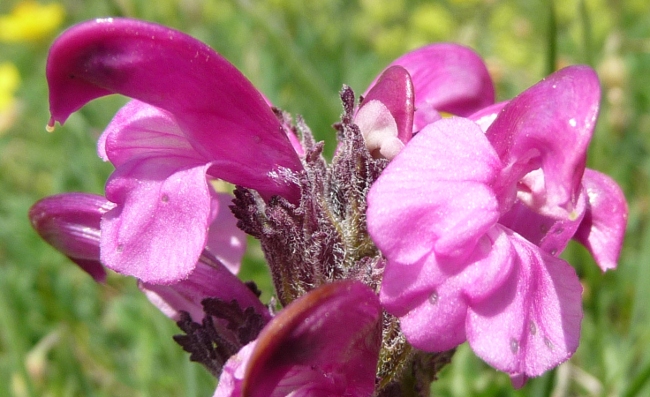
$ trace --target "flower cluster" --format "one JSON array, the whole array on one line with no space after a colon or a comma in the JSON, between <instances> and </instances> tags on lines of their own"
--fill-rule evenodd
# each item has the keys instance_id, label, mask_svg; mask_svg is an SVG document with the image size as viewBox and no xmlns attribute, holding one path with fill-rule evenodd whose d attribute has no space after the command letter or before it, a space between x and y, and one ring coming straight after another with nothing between
<instances>
[{"instance_id":1,"label":"flower cluster","mask_svg":"<svg viewBox=\"0 0 650 397\"><path fill-rule=\"evenodd\" d=\"M150 23L124 19L106 19L83 23L63 33L51 48L47 68L52 128L94 98L115 93L133 98L115 117L99 140L98 155L115 166L103 196L72 193L45 198L32 207L29 218L40 235L100 282L106 277L106 268L134 277L153 304L177 322L183 333L174 339L220 379L214 396L361 396L426 395L438 370L450 360L455 347L466 341L483 361L510 375L516 387L569 359L578 346L581 318L581 285L573 268L559 256L571 238L585 245L603 271L616 267L627 218L626 201L613 179L585 167L587 149L596 121L600 93L596 73L582 65L560 70L508 102L494 104L494 87L482 60L468 48L452 44L434 44L406 54L389 65L358 100L348 86L341 91L344 112L337 126L339 143L331 164L320 155L324 144L315 142L306 124L273 107L236 68L209 47L182 33ZM272 275L276 296L270 305L263 305L255 284L236 278L244 250L245 233L259 239ZM233 196L215 191L215 179L237 185Z\"/></svg>"}]
</instances>

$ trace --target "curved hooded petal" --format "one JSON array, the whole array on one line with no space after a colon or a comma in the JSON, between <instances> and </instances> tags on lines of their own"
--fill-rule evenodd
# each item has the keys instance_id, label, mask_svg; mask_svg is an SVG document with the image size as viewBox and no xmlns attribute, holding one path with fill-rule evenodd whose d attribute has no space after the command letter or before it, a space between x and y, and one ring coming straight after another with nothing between
<instances>
[{"instance_id":1,"label":"curved hooded petal","mask_svg":"<svg viewBox=\"0 0 650 397\"><path fill-rule=\"evenodd\" d=\"M622 246L627 220L628 210L624 195L620 188L614 180L607 176L594 170L586 169L582 183L588 197L588 208L585 216L574 238L588 248L599 266L603 271L616 268L619 254Z\"/></svg>"},{"instance_id":2,"label":"curved hooded petal","mask_svg":"<svg viewBox=\"0 0 650 397\"><path fill-rule=\"evenodd\" d=\"M478 240L498 219L498 208L491 186L501 168L501 163L478 126L467 119L452 118L441 120L426 127L391 162L371 188L368 195L367 219L369 234L390 263L413 264L432 252L439 256L459 258L470 253Z\"/></svg>"},{"instance_id":3,"label":"curved hooded petal","mask_svg":"<svg viewBox=\"0 0 650 397\"><path fill-rule=\"evenodd\" d=\"M370 396L374 391L375 375L381 341L381 308L374 292L364 285L354 280L325 285L306 294L282 310L261 332L245 366L245 373L241 388L242 396L257 397L306 396Z\"/></svg>"},{"instance_id":4,"label":"curved hooded petal","mask_svg":"<svg viewBox=\"0 0 650 397\"><path fill-rule=\"evenodd\" d=\"M582 287L574 269L564 261L540 250L529 242L516 234L504 229L508 236L516 265L508 280L488 298L470 305L467 321L467 340L476 354L492 366L515 377L528 376L537 376L565 361L574 353L578 346L582 313L581 299Z\"/></svg>"},{"instance_id":5,"label":"curved hooded petal","mask_svg":"<svg viewBox=\"0 0 650 397\"><path fill-rule=\"evenodd\" d=\"M415 108L414 131L418 131L428 124L439 119L439 111L461 116L467 116L493 103L495 94L493 84L486 67L480 57L471 49L455 44L443 43L426 46L406 54L392 62L390 66L399 65L406 69L411 76L415 92ZM370 86L376 84L377 79Z\"/></svg>"},{"instance_id":6,"label":"curved hooded petal","mask_svg":"<svg viewBox=\"0 0 650 397\"><path fill-rule=\"evenodd\" d=\"M216 298L226 302L236 301L241 308L245 309L250 307L267 322L271 318L268 310L251 290L217 259L205 251L201 257L196 267L188 278L171 285L163 285L140 282L139 287L153 304L166 315L176 321L180 320L180 311L188 312L194 322L200 323L205 316L202 301L207 298Z\"/></svg>"},{"instance_id":7,"label":"curved hooded petal","mask_svg":"<svg viewBox=\"0 0 650 397\"><path fill-rule=\"evenodd\" d=\"M34 228L43 239L73 261L98 282L103 282L106 277L106 272L100 261L100 221L103 214L112 209L115 205L99 195L80 193L67 193L44 198L36 203L30 208L29 217Z\"/></svg>"},{"instance_id":8,"label":"curved hooded petal","mask_svg":"<svg viewBox=\"0 0 650 397\"><path fill-rule=\"evenodd\" d=\"M380 102L394 120L398 139L405 144L411 139L413 131L414 91L413 84L407 70L399 66L395 65L388 68L381 74L377 80L364 97L355 121L356 122L363 118L358 115L366 106L374 101Z\"/></svg>"},{"instance_id":9,"label":"curved hooded petal","mask_svg":"<svg viewBox=\"0 0 650 397\"><path fill-rule=\"evenodd\" d=\"M584 171L587 146L591 138L599 107L600 91L597 76L591 68L584 66L571 66L556 72L527 90L508 103L488 129L486 135L505 166L496 189L503 212L510 208L516 197L541 214L552 217L576 219L575 206L581 187L580 183ZM541 167L541 175L535 175L528 179L524 175Z\"/></svg>"},{"instance_id":10,"label":"curved hooded petal","mask_svg":"<svg viewBox=\"0 0 650 397\"><path fill-rule=\"evenodd\" d=\"M72 113L92 99L114 93L122 94L163 109L171 113L196 152L216 164L214 175L235 184L257 189L266 199L277 193L296 202L300 191L296 185L280 180L278 171L285 169L297 171L303 168L279 122L261 95L236 68L206 45L182 33L159 25L134 20L109 18L80 24L68 30L57 39L50 50L47 67L47 74L50 92L51 127L55 121L62 123Z\"/></svg>"}]
</instances>

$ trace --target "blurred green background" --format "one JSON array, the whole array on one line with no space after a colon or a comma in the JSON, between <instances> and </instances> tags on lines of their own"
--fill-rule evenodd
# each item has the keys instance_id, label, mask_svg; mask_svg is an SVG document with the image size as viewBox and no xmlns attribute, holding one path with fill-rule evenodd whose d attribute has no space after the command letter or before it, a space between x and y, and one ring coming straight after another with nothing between
<instances>
[{"instance_id":1,"label":"blurred green background","mask_svg":"<svg viewBox=\"0 0 650 397\"><path fill-rule=\"evenodd\" d=\"M509 99L557 68L574 63L587 63L598 71L603 87L601 114L588 159L589 166L613 176L623 187L631 207L627 235L618 270L602 274L582 247L572 244L564 255L577 269L583 281L585 314L580 348L570 361L514 392L507 376L484 365L464 344L433 387L436 396L619 396L650 395L650 226L649 221L650 121L650 6L647 0L592 0L546 1L452 0L443 1L375 0L350 1L258 0L133 0L36 2L5 0L0 1L0 396L211 396L216 382L170 339L178 331L174 324L154 309L138 291L134 281L111 273L105 286L97 283L38 238L26 218L30 204L47 195L70 191L103 192L103 185L112 168L95 156L95 140L125 99L118 97L101 98L82 109L50 135L43 129L49 118L44 66L49 43L66 27L83 20L105 16L138 17L177 28L208 43L239 67L274 104L294 114L302 114L320 139L327 139L329 153L333 148L333 124L341 112L337 93L344 82L360 93L386 64L408 50L435 41L456 41L470 46L483 56L497 85L498 99ZM264 270L250 265L245 277L264 281Z\"/></svg>"}]
</instances>

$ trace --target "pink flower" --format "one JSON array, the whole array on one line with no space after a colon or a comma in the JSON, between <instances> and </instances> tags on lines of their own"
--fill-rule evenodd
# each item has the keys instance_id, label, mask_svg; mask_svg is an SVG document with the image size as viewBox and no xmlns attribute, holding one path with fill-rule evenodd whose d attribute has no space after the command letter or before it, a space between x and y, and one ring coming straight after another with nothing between
<instances>
[{"instance_id":1,"label":"pink flower","mask_svg":"<svg viewBox=\"0 0 650 397\"><path fill-rule=\"evenodd\" d=\"M380 295L381 303L388 312L399 317L403 331L410 343L422 350L435 352L450 349L467 340L474 351L492 366L511 375L517 386L529 376L537 376L569 358L577 349L582 315L580 282L574 270L558 256L572 236L586 244L603 268L613 268L620 249L627 216L627 207L620 189L607 176L585 169L586 150L596 121L600 91L595 73L587 67L574 66L555 73L506 104L499 104L468 118L443 119L425 126L391 162L369 191L367 212L369 233L387 259Z\"/></svg>"},{"instance_id":2,"label":"pink flower","mask_svg":"<svg viewBox=\"0 0 650 397\"><path fill-rule=\"evenodd\" d=\"M297 397L318 396L371 396L375 386L375 374L381 343L381 324L382 314L378 299L374 292L360 282L345 281L325 285L311 291L284 308L262 331L257 340L244 347L226 363L214 397L280 397L289 395Z\"/></svg>"},{"instance_id":3,"label":"pink flower","mask_svg":"<svg viewBox=\"0 0 650 397\"><path fill-rule=\"evenodd\" d=\"M229 357L257 336L260 330L271 318L270 313L249 286L240 281L233 272L238 270L243 253L242 246L243 232L236 228L232 214L223 212L232 219L227 219L222 215L216 219L220 226L211 230L208 246L203 250L194 269L187 278L169 285L163 285L141 282L139 286L152 303L165 314L176 321L187 335L176 336L177 341L191 354L191 358L202 363L217 376L222 366ZM41 237L71 259L100 283L106 278L106 272L100 261L100 220L101 216L116 205L97 195L78 193L70 193L48 197L36 203L31 209L29 215L34 227ZM216 339L220 345L216 350L213 346ZM206 338L214 339L206 344ZM228 198L225 194L219 196Z\"/></svg>"},{"instance_id":4,"label":"pink flower","mask_svg":"<svg viewBox=\"0 0 650 397\"><path fill-rule=\"evenodd\" d=\"M104 282L107 273L100 259L101 217L116 206L102 196L85 193L66 193L43 198L30 208L29 217L34 228L43 239L77 264L99 282ZM238 272L245 249L245 234L236 227L236 220L230 212L223 211L214 220L209 229L207 243L200 257L199 263L209 264L218 263L227 272L234 275ZM215 195L215 200L226 206L232 198L227 194L220 193ZM217 296L210 293L202 296ZM159 286L162 290L165 286Z\"/></svg>"},{"instance_id":5,"label":"pink flower","mask_svg":"<svg viewBox=\"0 0 650 397\"><path fill-rule=\"evenodd\" d=\"M100 144L100 156L114 164L116 169L106 186L106 198L117 205L101 217L101 260L107 267L147 282L167 284L183 279L192 272L206 244L209 226L224 206L219 207L209 180L217 178L257 190L266 200L279 194L296 203L300 189L284 177L303 168L281 124L263 97L236 68L206 45L182 33L155 24L125 19L103 19L77 25L63 33L52 46L48 59L47 74L50 90L51 127L57 121L62 123L72 113L94 98L117 92L136 99L125 106L107 128Z\"/></svg>"},{"instance_id":6,"label":"pink flower","mask_svg":"<svg viewBox=\"0 0 650 397\"><path fill-rule=\"evenodd\" d=\"M468 116L478 110L494 103L494 88L486 67L480 57L470 49L454 44L445 43L426 46L404 55L393 62L376 78L364 95L354 121L359 126L369 150L375 157L394 158L414 134L428 124L441 118L440 112L447 112L462 116Z\"/></svg>"},{"instance_id":7,"label":"pink flower","mask_svg":"<svg viewBox=\"0 0 650 397\"><path fill-rule=\"evenodd\" d=\"M412 381L425 389L454 347L465 341L489 364L510 375L516 387L571 357L578 345L582 315L580 282L573 268L558 256L573 237L587 247L603 270L616 267L627 217L626 201L613 179L585 168L587 148L597 117L600 92L595 72L584 66L569 67L540 82L511 101L494 104L494 88L484 63L472 50L452 44L430 45L398 58L375 80L357 106L351 88L341 90L344 112L338 127L341 144L330 166L321 156L322 143L316 143L305 123L277 110L227 61L205 45L177 31L149 23L123 19L105 19L78 25L65 32L52 46L47 67L51 109L50 128L96 97L116 93L133 98L116 115L98 142L98 156L116 166L106 185L106 197L82 194L59 195L42 200L30 210L30 219L40 235L99 281L106 276L105 267L139 278L139 286L153 304L176 322L184 333L174 339L215 376L222 375L214 397L263 396L362 396L396 393ZM262 304L254 284L244 284L235 276L243 254L244 238L237 226L260 240L283 309L275 316ZM236 199L216 192L212 183L218 178L237 185ZM303 133L301 143L292 132Z\"/></svg>"}]
</instances>

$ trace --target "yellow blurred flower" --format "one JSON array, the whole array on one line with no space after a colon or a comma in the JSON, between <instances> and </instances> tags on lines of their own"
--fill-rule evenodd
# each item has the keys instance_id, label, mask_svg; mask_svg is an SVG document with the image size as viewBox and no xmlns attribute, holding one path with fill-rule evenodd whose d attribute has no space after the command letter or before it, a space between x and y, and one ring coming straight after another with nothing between
<instances>
[{"instance_id":1,"label":"yellow blurred flower","mask_svg":"<svg viewBox=\"0 0 650 397\"><path fill-rule=\"evenodd\" d=\"M11 126L17 114L18 108L18 104L14 95L20 84L20 75L16 66L13 63L5 62L0 64L0 134Z\"/></svg>"},{"instance_id":2,"label":"yellow blurred flower","mask_svg":"<svg viewBox=\"0 0 650 397\"><path fill-rule=\"evenodd\" d=\"M0 41L5 42L17 42L34 41L49 35L62 24L65 12L63 6L57 3L43 5L33 1L24 1L17 4L10 14L0 16Z\"/></svg>"},{"instance_id":3,"label":"yellow blurred flower","mask_svg":"<svg viewBox=\"0 0 650 397\"><path fill-rule=\"evenodd\" d=\"M0 112L4 111L10 106L14 99L14 94L20 83L20 75L16 66L12 63L8 62L0 63Z\"/></svg>"}]
</instances>

